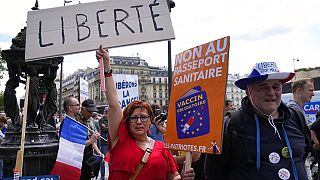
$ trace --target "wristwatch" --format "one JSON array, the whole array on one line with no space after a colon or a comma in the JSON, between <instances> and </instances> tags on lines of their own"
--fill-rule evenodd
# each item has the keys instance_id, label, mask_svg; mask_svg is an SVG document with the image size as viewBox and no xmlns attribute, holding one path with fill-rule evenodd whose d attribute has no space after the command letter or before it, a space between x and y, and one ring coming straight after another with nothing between
<instances>
[{"instance_id":1,"label":"wristwatch","mask_svg":"<svg viewBox=\"0 0 320 180\"><path fill-rule=\"evenodd\" d=\"M112 69L107 69L109 70L104 70L104 76L107 77L112 76Z\"/></svg>"}]
</instances>

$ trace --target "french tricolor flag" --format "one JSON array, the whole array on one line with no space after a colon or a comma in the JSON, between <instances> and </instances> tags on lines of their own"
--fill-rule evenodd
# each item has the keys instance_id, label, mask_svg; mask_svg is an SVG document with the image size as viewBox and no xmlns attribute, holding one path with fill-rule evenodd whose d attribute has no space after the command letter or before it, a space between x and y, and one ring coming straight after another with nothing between
<instances>
[{"instance_id":1,"label":"french tricolor flag","mask_svg":"<svg viewBox=\"0 0 320 180\"><path fill-rule=\"evenodd\" d=\"M54 166L51 172L51 175L59 175L61 180L79 180L81 174L81 170L84 150L86 141L87 133L86 127L81 124L75 120L68 116L66 116L63 121L63 125L59 142L59 148L57 158Z\"/></svg>"}]
</instances>

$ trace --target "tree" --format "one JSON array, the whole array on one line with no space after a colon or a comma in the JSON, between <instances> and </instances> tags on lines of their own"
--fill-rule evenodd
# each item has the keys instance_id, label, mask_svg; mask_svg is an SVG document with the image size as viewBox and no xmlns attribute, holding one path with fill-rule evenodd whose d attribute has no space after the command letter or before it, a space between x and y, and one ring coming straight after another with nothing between
<instances>
[{"instance_id":1,"label":"tree","mask_svg":"<svg viewBox=\"0 0 320 180\"><path fill-rule=\"evenodd\" d=\"M2 52L0 47L0 80L4 78L3 77L4 73L8 70L7 69L5 65L5 61L3 60L1 52Z\"/></svg>"}]
</instances>

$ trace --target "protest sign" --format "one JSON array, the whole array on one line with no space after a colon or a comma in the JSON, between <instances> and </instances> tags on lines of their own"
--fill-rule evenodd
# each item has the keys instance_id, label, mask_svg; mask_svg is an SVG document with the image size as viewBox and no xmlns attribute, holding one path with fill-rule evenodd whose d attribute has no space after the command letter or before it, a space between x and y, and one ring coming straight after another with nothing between
<instances>
[{"instance_id":1,"label":"protest sign","mask_svg":"<svg viewBox=\"0 0 320 180\"><path fill-rule=\"evenodd\" d=\"M170 101L167 130L165 136L165 147L171 149L186 151L193 151L203 153L220 153L222 136L222 131L225 95L228 71L229 53L230 37L226 37L189 49L177 55L176 56L172 81L173 79Z\"/></svg>"},{"instance_id":2,"label":"protest sign","mask_svg":"<svg viewBox=\"0 0 320 180\"><path fill-rule=\"evenodd\" d=\"M123 109L130 103L135 100L137 100L139 99L138 90L138 75L120 74L113 74L114 79L118 97L119 99L119 103L122 109Z\"/></svg>"},{"instance_id":3,"label":"protest sign","mask_svg":"<svg viewBox=\"0 0 320 180\"><path fill-rule=\"evenodd\" d=\"M316 113L320 111L320 102L308 102L304 104L304 109L305 115L308 125L313 123L316 119Z\"/></svg>"},{"instance_id":4,"label":"protest sign","mask_svg":"<svg viewBox=\"0 0 320 180\"><path fill-rule=\"evenodd\" d=\"M88 83L89 82L84 79L80 77L79 82L80 85L79 90L79 95L80 99L79 100L80 104L85 100L89 98L89 96Z\"/></svg>"},{"instance_id":5,"label":"protest sign","mask_svg":"<svg viewBox=\"0 0 320 180\"><path fill-rule=\"evenodd\" d=\"M100 44L109 48L135 44L165 40L174 39L174 34L166 0L141 0L137 1L117 0L109 0L107 1L102 1L68 6L53 8L28 12L27 25L25 59L28 61L69 54L94 50L98 48Z\"/></svg>"}]
</instances>

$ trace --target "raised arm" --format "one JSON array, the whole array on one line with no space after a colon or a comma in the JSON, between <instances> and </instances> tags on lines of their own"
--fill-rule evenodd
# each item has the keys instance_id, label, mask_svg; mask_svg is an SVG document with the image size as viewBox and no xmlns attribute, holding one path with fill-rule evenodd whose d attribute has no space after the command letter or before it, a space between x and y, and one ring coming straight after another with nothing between
<instances>
[{"instance_id":1,"label":"raised arm","mask_svg":"<svg viewBox=\"0 0 320 180\"><path fill-rule=\"evenodd\" d=\"M117 94L115 86L114 78L111 76L107 76L109 77L105 77L106 94L106 98L109 105L108 115L109 117L108 125L109 127L109 133L111 142L111 146L114 147L114 146L118 140L118 130L122 117L122 110L119 104L119 100ZM99 62L99 58L103 58L104 68L105 72L111 69L110 62L110 58L108 50L103 49L101 45L100 45L99 49L96 53L96 57Z\"/></svg>"}]
</instances>

